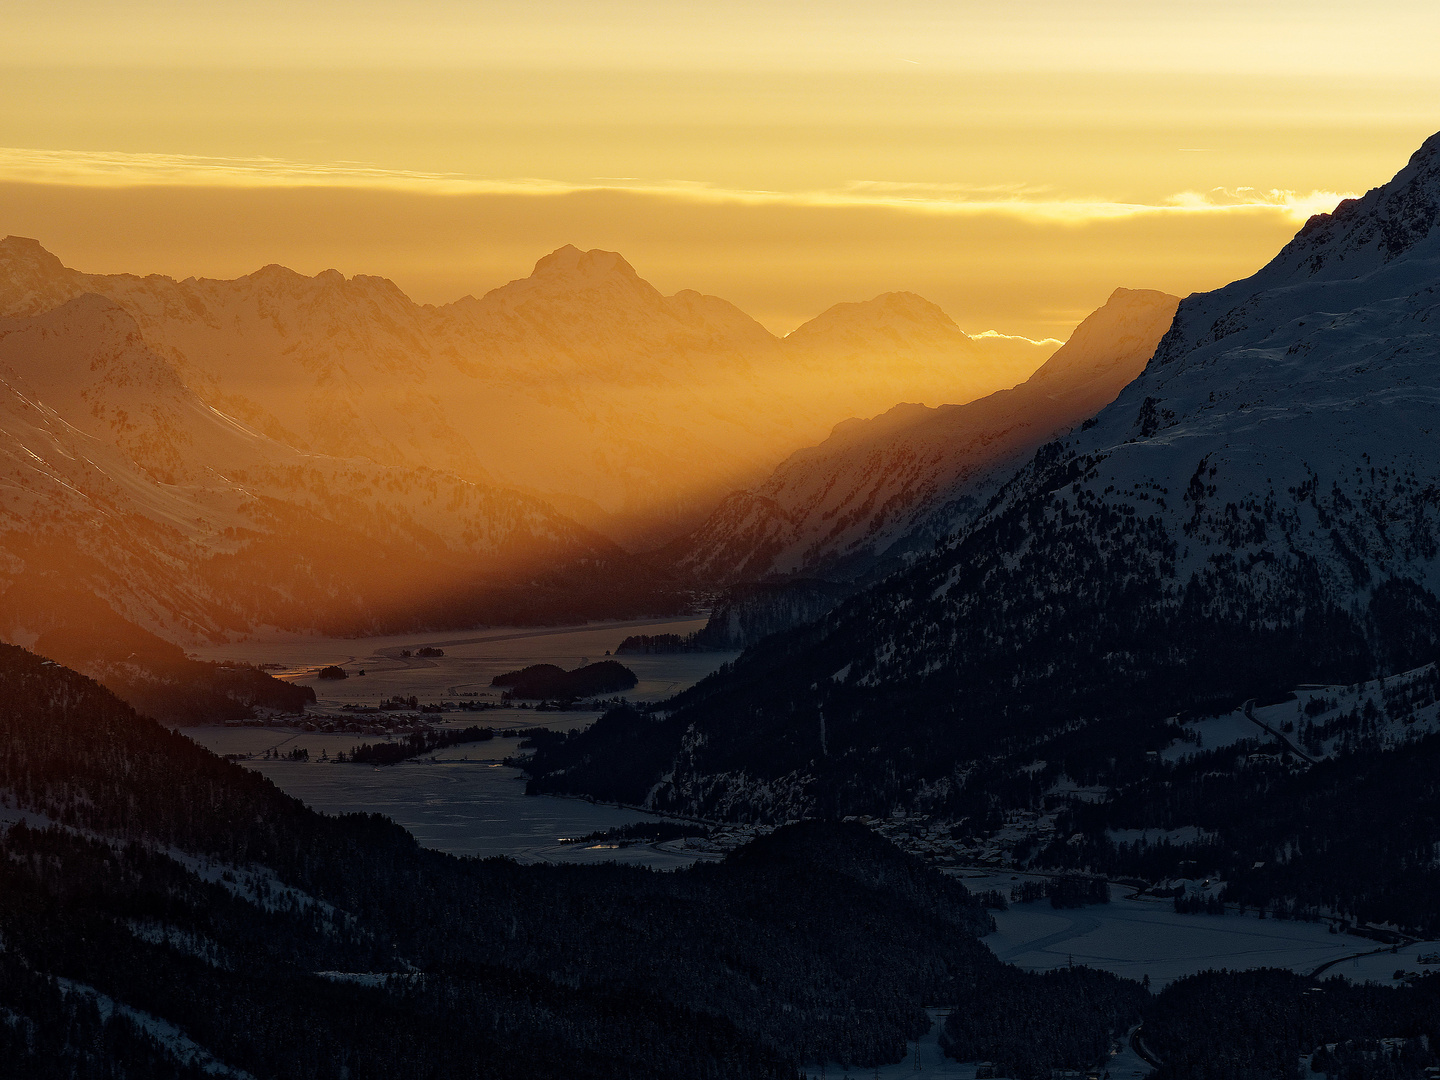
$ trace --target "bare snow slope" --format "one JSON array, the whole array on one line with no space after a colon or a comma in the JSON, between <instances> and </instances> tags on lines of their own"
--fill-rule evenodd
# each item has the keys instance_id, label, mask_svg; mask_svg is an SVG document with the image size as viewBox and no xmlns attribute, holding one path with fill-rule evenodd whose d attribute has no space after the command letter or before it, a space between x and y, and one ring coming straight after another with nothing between
<instances>
[{"instance_id":1,"label":"bare snow slope","mask_svg":"<svg viewBox=\"0 0 1440 1080\"><path fill-rule=\"evenodd\" d=\"M846 420L821 444L793 453L761 486L731 494L695 533L672 545L671 554L681 566L711 581L728 582L767 574L852 577L890 562L904 551L925 549L976 514L997 488L1041 444L1097 413L1142 370L1170 323L1179 299L1156 291L1117 289L1104 306L1086 318L1061 348L1023 384L962 405L900 404L872 420ZM926 338L938 344L959 333L932 305L905 293L885 299L894 317L928 318ZM858 313L846 310L790 335L851 341Z\"/></svg>"}]
</instances>

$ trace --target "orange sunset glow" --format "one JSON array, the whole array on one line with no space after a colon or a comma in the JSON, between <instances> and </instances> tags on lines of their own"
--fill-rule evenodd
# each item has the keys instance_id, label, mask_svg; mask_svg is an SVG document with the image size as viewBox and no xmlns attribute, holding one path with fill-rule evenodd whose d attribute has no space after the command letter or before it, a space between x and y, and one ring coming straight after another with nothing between
<instances>
[{"instance_id":1,"label":"orange sunset glow","mask_svg":"<svg viewBox=\"0 0 1440 1080\"><path fill-rule=\"evenodd\" d=\"M417 301L441 304L524 275L538 256L564 244L619 251L664 293L688 287L727 298L782 335L833 303L908 289L939 303L964 329L1061 338L1117 284L1181 293L1211 287L1253 270L1306 217L1390 173L1435 124L1438 77L1423 42L1440 26L1430 4L1386 4L1356 27L1317 4L966 3L689 5L663 2L347 4L20 3L9 4L0 56L0 229L41 238L69 264L88 270L234 277L275 261L310 275L327 268L389 276Z\"/></svg>"},{"instance_id":2,"label":"orange sunset glow","mask_svg":"<svg viewBox=\"0 0 1440 1080\"><path fill-rule=\"evenodd\" d=\"M0 0L0 1080L859 1080L1440 1080L1440 2L1416 0Z\"/></svg>"}]
</instances>

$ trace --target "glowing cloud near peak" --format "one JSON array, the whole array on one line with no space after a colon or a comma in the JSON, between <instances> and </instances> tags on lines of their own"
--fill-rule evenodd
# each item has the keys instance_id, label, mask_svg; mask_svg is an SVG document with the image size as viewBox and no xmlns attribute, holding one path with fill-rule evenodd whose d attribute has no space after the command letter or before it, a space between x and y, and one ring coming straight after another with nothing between
<instances>
[{"instance_id":1,"label":"glowing cloud near peak","mask_svg":"<svg viewBox=\"0 0 1440 1080\"><path fill-rule=\"evenodd\" d=\"M1038 189L993 186L985 188L898 181L857 181L835 190L772 191L735 189L697 181L601 178L573 181L532 178L495 178L387 169L358 162L311 163L269 158L224 158L183 155L80 151L59 151L0 147L0 177L26 183L91 186L326 187L402 190L439 195L487 194L554 195L587 191L623 191L696 201L824 207L829 206L883 207L925 213L1006 214L1058 222L1121 218L1141 215L1276 210L1297 221L1330 209L1354 193L1281 191L1244 188L1178 193L1160 202L1123 202L1102 199L1062 198Z\"/></svg>"}]
</instances>

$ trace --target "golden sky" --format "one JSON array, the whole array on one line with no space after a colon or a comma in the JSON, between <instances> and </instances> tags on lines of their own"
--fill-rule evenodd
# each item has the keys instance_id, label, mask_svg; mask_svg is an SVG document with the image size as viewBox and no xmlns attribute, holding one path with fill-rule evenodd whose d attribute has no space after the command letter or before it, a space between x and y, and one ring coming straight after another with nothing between
<instances>
[{"instance_id":1,"label":"golden sky","mask_svg":"<svg viewBox=\"0 0 1440 1080\"><path fill-rule=\"evenodd\" d=\"M618 250L663 291L693 288L725 296L782 333L832 303L908 288L941 304L964 328L1060 337L1118 286L1193 292L1253 272L1311 212L1386 180L1440 123L1440 6L1432 3L1024 2L531 2L88 2L5 0L0 49L0 233L31 235L79 269L235 276L272 261L306 272L384 273L420 301L442 302L525 275L537 257L565 243Z\"/></svg>"}]
</instances>

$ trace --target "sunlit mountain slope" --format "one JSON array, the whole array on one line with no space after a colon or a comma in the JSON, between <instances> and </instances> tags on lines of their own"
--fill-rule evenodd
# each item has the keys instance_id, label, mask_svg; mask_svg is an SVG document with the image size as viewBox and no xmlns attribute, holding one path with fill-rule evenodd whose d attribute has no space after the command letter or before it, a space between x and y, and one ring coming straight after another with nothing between
<instances>
[{"instance_id":1,"label":"sunlit mountain slope","mask_svg":"<svg viewBox=\"0 0 1440 1080\"><path fill-rule=\"evenodd\" d=\"M540 260L532 276L440 308L414 304L386 279L324 272L311 279L274 265L233 281L85 274L69 269L34 242L12 238L0 243L0 315L34 315L85 292L101 294L128 311L147 341L204 402L262 434L306 452L444 470L471 482L494 482L543 495L566 513L623 538L664 539L699 521L725 492L759 480L794 448L819 440L839 420L882 412L897 400L963 401L1024 379L1047 355L1042 345L1019 350L1008 339L969 339L932 305L905 295L835 309L782 340L723 300L687 291L664 297L614 253L563 248Z\"/></svg>"},{"instance_id":2,"label":"sunlit mountain slope","mask_svg":"<svg viewBox=\"0 0 1440 1080\"><path fill-rule=\"evenodd\" d=\"M523 591L538 618L555 597L533 577L568 567L612 568L617 592L625 592L619 550L535 499L419 466L385 465L298 451L254 431L202 402L183 382L174 366L147 344L131 315L107 299L86 293L38 316L0 321L0 635L36 644L96 674L138 652L171 661L183 656L164 640L187 642L270 624L302 629L357 630L419 620L452 624L512 614ZM584 608L585 584L574 595L568 599Z\"/></svg>"},{"instance_id":3,"label":"sunlit mountain slope","mask_svg":"<svg viewBox=\"0 0 1440 1080\"><path fill-rule=\"evenodd\" d=\"M5 386L0 515L0 632L117 682L116 667L184 657L169 645L270 626L350 632L401 626L521 622L676 610L688 602L683 582L637 563L575 516L633 535L664 534L702 506L707 488L757 473L827 424L899 389L965 394L1026 361L976 345L924 300L891 297L826 313L790 346L726 302L687 291L665 298L615 254L563 248L540 261L531 277L440 309L413 304L386 280L326 272L310 279L273 265L236 281L89 275L68 269L35 242L10 237L0 252L0 374Z\"/></svg>"}]
</instances>

